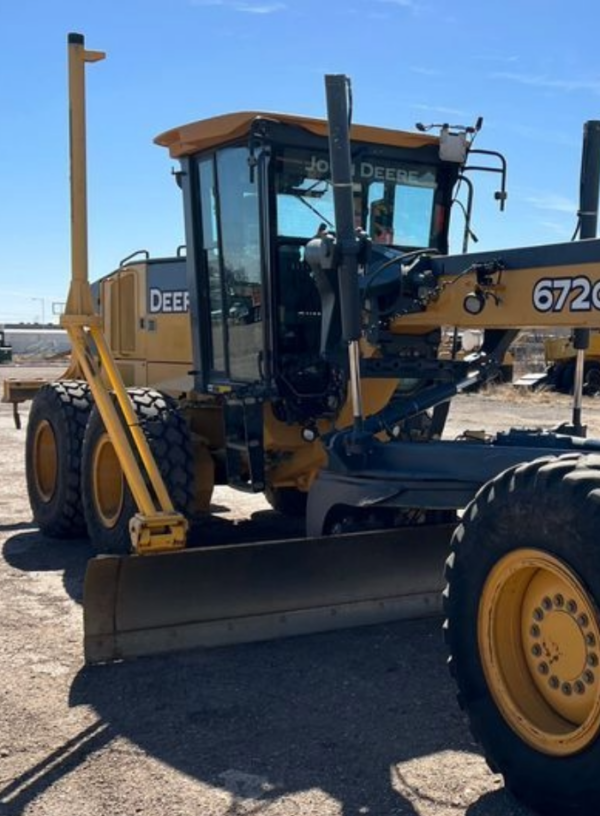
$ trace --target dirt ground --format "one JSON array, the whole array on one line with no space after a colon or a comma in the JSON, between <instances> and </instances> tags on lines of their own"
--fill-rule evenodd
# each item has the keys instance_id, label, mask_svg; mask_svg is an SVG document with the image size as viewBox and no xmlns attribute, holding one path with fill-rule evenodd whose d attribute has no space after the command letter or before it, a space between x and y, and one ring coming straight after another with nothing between
<instances>
[{"instance_id":1,"label":"dirt ground","mask_svg":"<svg viewBox=\"0 0 600 816\"><path fill-rule=\"evenodd\" d=\"M30 518L23 473L24 431L14 429L10 406L0 405L0 618L2 622L0 702L0 813L4 816L99 816L105 814L160 816L231 816L244 813L265 816L459 816L525 816L526 812L504 792L501 778L489 772L457 707L446 667L439 620L416 621L92 668L82 666L81 588L85 565L92 552L86 542L58 543L42 539ZM505 388L492 394L460 397L452 407L449 434L454 436L464 427L492 430L523 424L550 426L569 416L568 399L551 395L517 396ZM262 500L219 490L215 499L221 518L245 532L289 530ZM0 377L47 375L47 371L2 367ZM588 401L590 427L600 434L600 401Z\"/></svg>"}]
</instances>

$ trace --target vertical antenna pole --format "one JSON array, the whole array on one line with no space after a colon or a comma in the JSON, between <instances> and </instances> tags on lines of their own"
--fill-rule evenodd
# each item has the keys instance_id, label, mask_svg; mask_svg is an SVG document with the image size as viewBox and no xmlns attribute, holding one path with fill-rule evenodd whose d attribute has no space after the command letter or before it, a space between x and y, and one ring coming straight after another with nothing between
<instances>
[{"instance_id":1,"label":"vertical antenna pole","mask_svg":"<svg viewBox=\"0 0 600 816\"><path fill-rule=\"evenodd\" d=\"M71 284L65 310L65 316L86 315L93 315L94 313L88 278L87 198L86 139L85 83L85 63L102 60L106 55L102 52L85 50L85 43L83 34L70 33L68 37L69 99L70 176L71 206Z\"/></svg>"}]
</instances>

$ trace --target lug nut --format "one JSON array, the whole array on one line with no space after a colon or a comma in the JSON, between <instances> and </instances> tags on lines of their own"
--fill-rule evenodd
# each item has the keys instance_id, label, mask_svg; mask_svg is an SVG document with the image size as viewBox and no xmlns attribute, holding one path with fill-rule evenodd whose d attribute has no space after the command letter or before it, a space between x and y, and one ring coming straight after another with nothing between
<instances>
[{"instance_id":1,"label":"lug nut","mask_svg":"<svg viewBox=\"0 0 600 816\"><path fill-rule=\"evenodd\" d=\"M569 613L574 614L577 612L577 605L575 601L571 599L566 603L566 608Z\"/></svg>"},{"instance_id":2,"label":"lug nut","mask_svg":"<svg viewBox=\"0 0 600 816\"><path fill-rule=\"evenodd\" d=\"M572 694L572 688L570 683L566 682L561 685L561 690L564 695L569 696Z\"/></svg>"},{"instance_id":3,"label":"lug nut","mask_svg":"<svg viewBox=\"0 0 600 816\"><path fill-rule=\"evenodd\" d=\"M595 646L596 644L596 639L593 633L590 632L586 634L585 639L587 645L590 646Z\"/></svg>"},{"instance_id":4,"label":"lug nut","mask_svg":"<svg viewBox=\"0 0 600 816\"><path fill-rule=\"evenodd\" d=\"M580 680L577 680L574 684L574 690L576 694L581 695L585 693L585 687L584 683Z\"/></svg>"},{"instance_id":5,"label":"lug nut","mask_svg":"<svg viewBox=\"0 0 600 816\"><path fill-rule=\"evenodd\" d=\"M532 655L535 657L540 657L542 653L542 649L540 645L536 643L532 646L531 651Z\"/></svg>"},{"instance_id":6,"label":"lug nut","mask_svg":"<svg viewBox=\"0 0 600 816\"><path fill-rule=\"evenodd\" d=\"M591 652L587 657L587 662L589 666L594 667L598 666L598 656L593 652Z\"/></svg>"},{"instance_id":7,"label":"lug nut","mask_svg":"<svg viewBox=\"0 0 600 816\"><path fill-rule=\"evenodd\" d=\"M588 616L584 613L583 613L578 616L577 621L580 627L585 628L589 625L589 620Z\"/></svg>"},{"instance_id":8,"label":"lug nut","mask_svg":"<svg viewBox=\"0 0 600 816\"><path fill-rule=\"evenodd\" d=\"M563 596L559 593L554 596L554 605L559 608L561 608L564 604L564 600Z\"/></svg>"},{"instance_id":9,"label":"lug nut","mask_svg":"<svg viewBox=\"0 0 600 816\"><path fill-rule=\"evenodd\" d=\"M544 613L541 607L537 607L533 612L533 616L536 621L540 622L542 621L544 617Z\"/></svg>"},{"instance_id":10,"label":"lug nut","mask_svg":"<svg viewBox=\"0 0 600 816\"><path fill-rule=\"evenodd\" d=\"M530 635L534 638L538 638L540 635L540 628L537 624L533 624L530 629Z\"/></svg>"},{"instance_id":11,"label":"lug nut","mask_svg":"<svg viewBox=\"0 0 600 816\"><path fill-rule=\"evenodd\" d=\"M542 600L542 607L547 611L551 609L553 604L551 599L549 596L545 596Z\"/></svg>"},{"instance_id":12,"label":"lug nut","mask_svg":"<svg viewBox=\"0 0 600 816\"><path fill-rule=\"evenodd\" d=\"M545 662L541 662L538 667L538 670L540 674L545 675L549 674L549 668L547 663Z\"/></svg>"},{"instance_id":13,"label":"lug nut","mask_svg":"<svg viewBox=\"0 0 600 816\"><path fill-rule=\"evenodd\" d=\"M556 675L552 675L549 679L549 683L550 687L557 690L560 684L559 679Z\"/></svg>"},{"instance_id":14,"label":"lug nut","mask_svg":"<svg viewBox=\"0 0 600 816\"><path fill-rule=\"evenodd\" d=\"M590 670L589 669L584 671L583 676L584 681L589 685L591 685L595 682L595 678L594 673Z\"/></svg>"}]
</instances>

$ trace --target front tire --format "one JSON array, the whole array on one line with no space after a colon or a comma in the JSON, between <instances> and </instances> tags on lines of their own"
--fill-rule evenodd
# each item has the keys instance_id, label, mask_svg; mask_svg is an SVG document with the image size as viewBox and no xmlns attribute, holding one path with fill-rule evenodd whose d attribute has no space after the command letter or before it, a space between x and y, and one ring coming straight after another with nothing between
<instances>
[{"instance_id":1,"label":"front tire","mask_svg":"<svg viewBox=\"0 0 600 816\"><path fill-rule=\"evenodd\" d=\"M132 550L128 523L138 510L99 412L95 407L90 416L83 444L82 479L82 498L88 533L94 547L98 553L126 554ZM175 509L187 517L191 516L194 500L194 477L192 448L188 428L174 400L152 389L136 388L128 391L143 430L162 476Z\"/></svg>"},{"instance_id":2,"label":"front tire","mask_svg":"<svg viewBox=\"0 0 600 816\"><path fill-rule=\"evenodd\" d=\"M473 733L481 743L491 769L504 775L506 785L517 797L541 814L587 816L597 813L600 790L600 563L596 539L600 523L600 457L568 455L558 458L546 458L505 471L481 489L467 509L454 537L446 569L445 632L450 654L450 668L459 688L459 701L467 713Z\"/></svg>"},{"instance_id":3,"label":"front tire","mask_svg":"<svg viewBox=\"0 0 600 816\"><path fill-rule=\"evenodd\" d=\"M33 400L28 422L26 441L26 479L29 498L34 520L44 535L54 538L73 538L85 535L86 531L80 487L82 449L84 433L92 405L92 399L88 385L83 381L66 380L45 385L38 391Z\"/></svg>"}]
</instances>

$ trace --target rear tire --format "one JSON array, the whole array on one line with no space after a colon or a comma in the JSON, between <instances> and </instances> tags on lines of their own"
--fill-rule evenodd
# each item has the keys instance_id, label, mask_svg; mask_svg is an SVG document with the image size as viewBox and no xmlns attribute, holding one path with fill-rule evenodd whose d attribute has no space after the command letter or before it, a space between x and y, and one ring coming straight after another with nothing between
<instances>
[{"instance_id":1,"label":"rear tire","mask_svg":"<svg viewBox=\"0 0 600 816\"><path fill-rule=\"evenodd\" d=\"M575 364L572 362L568 362L560 365L556 378L556 389L561 393L568 394L572 394L574 386L575 374Z\"/></svg>"},{"instance_id":2,"label":"rear tire","mask_svg":"<svg viewBox=\"0 0 600 816\"><path fill-rule=\"evenodd\" d=\"M81 461L84 432L92 406L92 400L88 385L84 382L66 380L42 386L34 397L29 417L26 440L26 477L29 499L34 519L43 534L53 538L70 538L84 536L86 531L80 487Z\"/></svg>"},{"instance_id":3,"label":"rear tire","mask_svg":"<svg viewBox=\"0 0 600 816\"><path fill-rule=\"evenodd\" d=\"M84 437L82 471L82 492L84 512L89 536L96 551L102 553L124 554L132 551L128 523L138 510L122 471L98 409L93 408ZM153 389L136 388L128 391L143 430L176 510L189 518L191 514L194 501L194 481L193 456L189 431L175 401Z\"/></svg>"},{"instance_id":4,"label":"rear tire","mask_svg":"<svg viewBox=\"0 0 600 816\"><path fill-rule=\"evenodd\" d=\"M301 518L305 516L306 512L308 494L295 488L277 487L268 486L265 490L265 498L274 510L286 516L297 518Z\"/></svg>"},{"instance_id":5,"label":"rear tire","mask_svg":"<svg viewBox=\"0 0 600 816\"><path fill-rule=\"evenodd\" d=\"M456 530L446 568L447 587L444 594L445 634L450 653L450 668L459 688L459 703L467 713L474 736L481 743L492 771L503 773L507 788L535 811L549 815L590 816L597 813L600 796L600 566L596 536L600 523L600 456L567 456L548 458L507 470L482 488L466 510L461 524Z\"/></svg>"}]
</instances>

